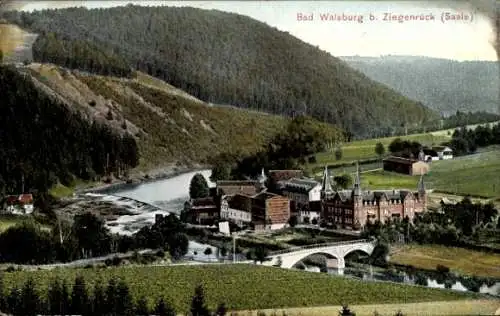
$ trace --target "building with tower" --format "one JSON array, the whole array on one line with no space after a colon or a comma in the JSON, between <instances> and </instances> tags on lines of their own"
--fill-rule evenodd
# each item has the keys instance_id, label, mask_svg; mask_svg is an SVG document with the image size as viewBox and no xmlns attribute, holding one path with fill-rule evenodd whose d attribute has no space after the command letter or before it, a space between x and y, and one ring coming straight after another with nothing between
<instances>
[{"instance_id":1,"label":"building with tower","mask_svg":"<svg viewBox=\"0 0 500 316\"><path fill-rule=\"evenodd\" d=\"M417 190L413 191L401 189L395 190L369 190L361 188L361 177L358 163L356 166L356 172L352 189L346 190L333 190L331 183L327 168L326 167L323 177L321 215L321 220L327 224L332 224L339 228L348 229L359 230L369 222L379 221L383 223L389 219L393 219L397 218L402 219L406 217L412 220L417 213L425 212L427 205L427 195L424 180L424 174L421 175L417 185Z\"/></svg>"}]
</instances>

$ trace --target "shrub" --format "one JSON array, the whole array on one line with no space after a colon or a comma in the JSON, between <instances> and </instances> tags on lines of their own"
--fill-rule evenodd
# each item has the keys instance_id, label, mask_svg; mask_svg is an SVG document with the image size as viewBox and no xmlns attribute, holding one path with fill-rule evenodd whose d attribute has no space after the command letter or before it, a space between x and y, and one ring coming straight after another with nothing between
<instances>
[{"instance_id":1,"label":"shrub","mask_svg":"<svg viewBox=\"0 0 500 316\"><path fill-rule=\"evenodd\" d=\"M96 101L94 100L92 100L88 102L89 105L93 107L97 106L96 105Z\"/></svg>"},{"instance_id":2,"label":"shrub","mask_svg":"<svg viewBox=\"0 0 500 316\"><path fill-rule=\"evenodd\" d=\"M450 271L449 267L439 264L436 267L436 271L439 273L444 274L448 274Z\"/></svg>"}]
</instances>

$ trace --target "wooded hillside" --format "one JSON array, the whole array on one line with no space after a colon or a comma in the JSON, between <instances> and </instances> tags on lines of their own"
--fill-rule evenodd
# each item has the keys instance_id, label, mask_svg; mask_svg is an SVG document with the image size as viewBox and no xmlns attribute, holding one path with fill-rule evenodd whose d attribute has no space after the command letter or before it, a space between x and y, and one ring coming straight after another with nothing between
<instances>
[{"instance_id":1,"label":"wooded hillside","mask_svg":"<svg viewBox=\"0 0 500 316\"><path fill-rule=\"evenodd\" d=\"M227 104L279 114L291 115L295 112L304 112L320 120L336 124L357 136L375 136L399 129L404 125L417 126L428 120L435 119L435 113L419 103L414 102L352 69L339 59L290 35L248 17L219 11L188 8L128 6L107 9L95 9L75 8L23 13L11 12L5 15L6 19L41 35L35 45L38 59L81 68L84 62L69 63L55 56L67 54L67 50L50 50L44 43L57 39L69 46L68 41L77 41L91 43L102 51L119 55L128 62L130 66L162 79L209 103ZM88 54L75 50L71 59L88 59Z\"/></svg>"},{"instance_id":2,"label":"wooded hillside","mask_svg":"<svg viewBox=\"0 0 500 316\"><path fill-rule=\"evenodd\" d=\"M20 194L24 184L24 192L38 191L43 193L59 180L66 185L72 184L74 178L89 179L115 171L120 167L124 170L137 166L139 159L139 153L134 137L126 133L118 133L106 125L86 119L63 103L40 90L29 77L10 67L0 66L0 146L0 194Z\"/></svg>"},{"instance_id":3,"label":"wooded hillside","mask_svg":"<svg viewBox=\"0 0 500 316\"><path fill-rule=\"evenodd\" d=\"M500 114L500 83L498 62L490 61L458 61L434 58L411 56L384 56L379 58L350 56L343 58L350 66L361 71L371 78L387 85L402 94L410 98L421 101L429 107L446 115L453 114L457 111L467 112L472 111L481 111Z\"/></svg>"}]
</instances>

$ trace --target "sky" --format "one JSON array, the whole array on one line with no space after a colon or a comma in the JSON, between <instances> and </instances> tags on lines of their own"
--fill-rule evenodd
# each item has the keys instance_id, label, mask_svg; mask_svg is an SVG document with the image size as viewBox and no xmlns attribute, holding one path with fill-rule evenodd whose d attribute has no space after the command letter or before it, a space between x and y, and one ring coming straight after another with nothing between
<instances>
[{"instance_id":1,"label":"sky","mask_svg":"<svg viewBox=\"0 0 500 316\"><path fill-rule=\"evenodd\" d=\"M425 56L458 60L487 60L496 61L497 57L492 44L495 34L491 21L464 3L456 4L452 8L446 2L432 1L427 2L409 1L15 1L16 9L28 11L50 8L56 8L76 6L84 6L88 8L122 6L131 3L142 5L190 6L206 9L214 9L246 15L291 34L306 42L330 53L335 56L351 56L410 55ZM389 14L394 16L403 15L423 15L427 17L433 16L434 20L414 21L383 21ZM325 21L320 18L326 14L337 15L363 16L363 22L353 21ZM312 17L313 21L297 19L300 13L303 17ZM459 16L463 19L441 19L447 16ZM377 19L370 21L370 14Z\"/></svg>"}]
</instances>

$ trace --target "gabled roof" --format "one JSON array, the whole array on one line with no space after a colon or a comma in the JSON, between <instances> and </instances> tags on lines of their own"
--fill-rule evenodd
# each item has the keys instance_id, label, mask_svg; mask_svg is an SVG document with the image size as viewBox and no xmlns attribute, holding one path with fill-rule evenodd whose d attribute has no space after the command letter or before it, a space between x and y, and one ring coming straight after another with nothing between
<instances>
[{"instance_id":1,"label":"gabled roof","mask_svg":"<svg viewBox=\"0 0 500 316\"><path fill-rule=\"evenodd\" d=\"M286 180L288 180L292 178L299 178L303 176L303 171L301 170L269 170L268 174L271 179L276 182Z\"/></svg>"},{"instance_id":2,"label":"gabled roof","mask_svg":"<svg viewBox=\"0 0 500 316\"><path fill-rule=\"evenodd\" d=\"M419 161L418 159L405 158L401 157L391 156L384 159L383 158L383 162L391 162L405 164L411 165L412 164Z\"/></svg>"},{"instance_id":3,"label":"gabled roof","mask_svg":"<svg viewBox=\"0 0 500 316\"><path fill-rule=\"evenodd\" d=\"M446 146L433 146L432 149L436 151L452 151L452 149L450 147Z\"/></svg>"},{"instance_id":4,"label":"gabled roof","mask_svg":"<svg viewBox=\"0 0 500 316\"><path fill-rule=\"evenodd\" d=\"M247 212L251 211L247 208L251 207L251 197L241 194L236 194L227 198L228 206L233 209L238 210L247 211Z\"/></svg>"},{"instance_id":5,"label":"gabled roof","mask_svg":"<svg viewBox=\"0 0 500 316\"><path fill-rule=\"evenodd\" d=\"M280 195L268 192L262 192L253 196L252 198L256 200L261 200L263 201L271 198L280 196Z\"/></svg>"},{"instance_id":6,"label":"gabled roof","mask_svg":"<svg viewBox=\"0 0 500 316\"><path fill-rule=\"evenodd\" d=\"M191 199L190 202L191 206L196 208L198 207L217 206L213 197L206 197L208 198L203 198Z\"/></svg>"},{"instance_id":7,"label":"gabled roof","mask_svg":"<svg viewBox=\"0 0 500 316\"><path fill-rule=\"evenodd\" d=\"M24 204L32 204L33 202L33 198L32 194L21 194L19 197L19 201Z\"/></svg>"},{"instance_id":8,"label":"gabled roof","mask_svg":"<svg viewBox=\"0 0 500 316\"><path fill-rule=\"evenodd\" d=\"M280 185L282 185L285 191L303 193L307 193L313 189L314 188L321 185L320 183L314 180L310 179L306 179L292 178L292 179L285 181L280 181Z\"/></svg>"},{"instance_id":9,"label":"gabled roof","mask_svg":"<svg viewBox=\"0 0 500 316\"><path fill-rule=\"evenodd\" d=\"M216 186L217 184L217 190L219 194L224 195L229 195L242 194L251 196L256 194L258 190L257 187L258 182L251 180L237 180L235 181L217 181Z\"/></svg>"}]
</instances>

